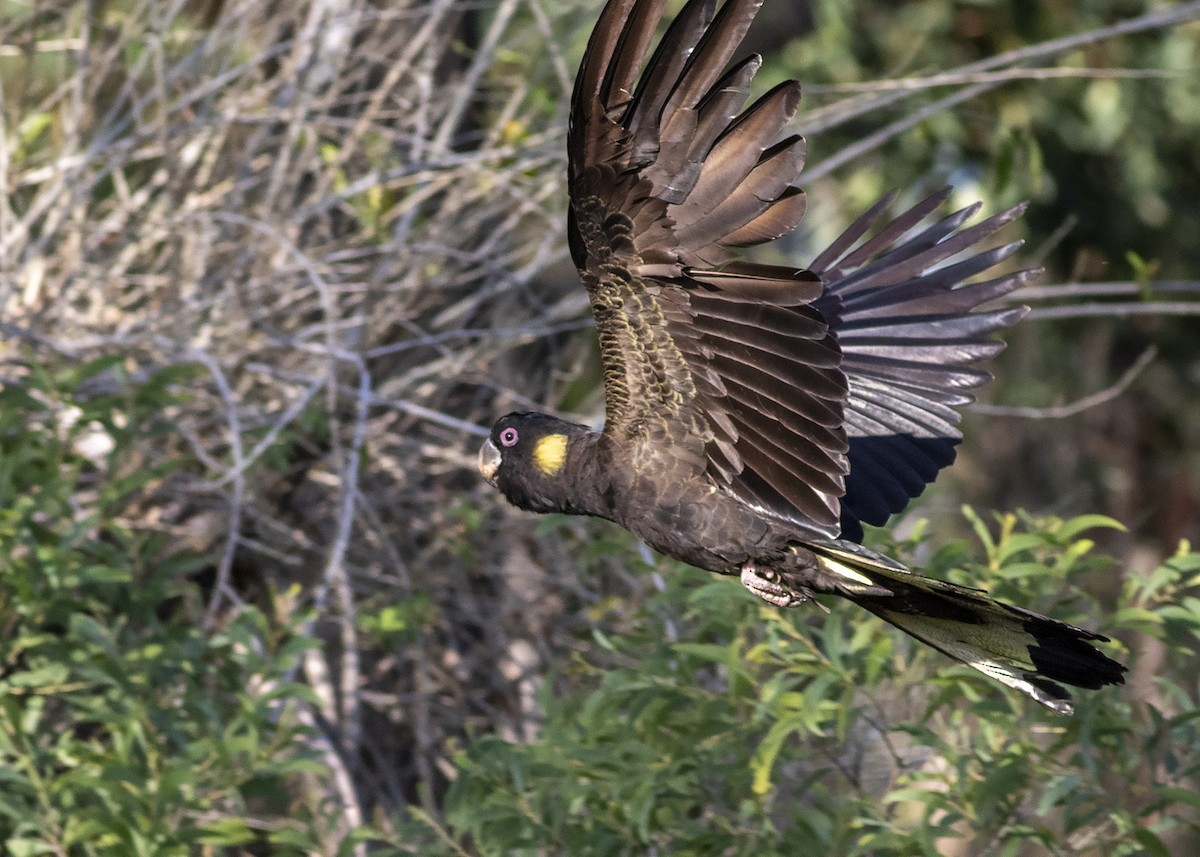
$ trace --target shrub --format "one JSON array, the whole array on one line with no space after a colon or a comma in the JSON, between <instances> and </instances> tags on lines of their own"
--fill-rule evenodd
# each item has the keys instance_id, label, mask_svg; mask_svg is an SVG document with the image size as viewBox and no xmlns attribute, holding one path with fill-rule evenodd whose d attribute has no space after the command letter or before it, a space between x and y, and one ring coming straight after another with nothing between
<instances>
[{"instance_id":1,"label":"shrub","mask_svg":"<svg viewBox=\"0 0 1200 857\"><path fill-rule=\"evenodd\" d=\"M106 360L53 372L35 364L23 382L0 389L0 838L7 854L184 854L201 845L278 842L304 854L314 842L310 822L288 820L296 776L316 770L294 710L308 692L288 679L309 639L297 632L296 617L273 618L250 605L234 611L215 629L204 628L201 592L190 574L206 564L205 558L171 551L164 535L133 527L122 519L177 463L145 468L131 458L131 440L165 428L160 414L174 403L170 385L188 370L164 370L139 385L127 382L119 362ZM83 397L71 393L103 377L112 391Z\"/></svg>"},{"instance_id":2,"label":"shrub","mask_svg":"<svg viewBox=\"0 0 1200 857\"><path fill-rule=\"evenodd\" d=\"M594 630L594 641L580 641L580 655L542 688L547 723L536 741L522 745L488 734L469 743L457 756L458 775L446 798L447 837L459 848L484 854L944 854L1168 854L1196 841L1200 745L1195 674L1188 669L1200 631L1200 556L1186 547L1147 578L1125 580L1115 614L1079 585L1089 576L1119 574L1111 560L1096 554L1086 531L1117 524L1095 516L1066 520L998 515L998 533L967 508L979 545L958 541L930 553L923 565L929 574L989 586L994 594L1112 634L1117 656L1127 657L1120 641L1145 632L1167 643L1166 663L1153 680L1134 673L1128 687L1078 694L1076 715L1061 718L902 635L851 605L837 603L825 617L810 609L776 610L742 591L734 582L671 568L665 588L633 616L605 616L604 624L620 626L620 635ZM908 557L929 551L921 536L894 547ZM624 561L640 562L631 548Z\"/></svg>"}]
</instances>

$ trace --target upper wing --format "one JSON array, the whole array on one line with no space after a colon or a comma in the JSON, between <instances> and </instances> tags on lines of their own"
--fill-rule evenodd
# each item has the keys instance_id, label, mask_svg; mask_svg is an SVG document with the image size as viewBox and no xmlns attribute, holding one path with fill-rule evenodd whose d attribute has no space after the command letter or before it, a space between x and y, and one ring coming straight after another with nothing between
<instances>
[{"instance_id":1,"label":"upper wing","mask_svg":"<svg viewBox=\"0 0 1200 857\"><path fill-rule=\"evenodd\" d=\"M766 513L833 537L917 494L952 450L961 391L987 377L962 367L999 347L986 336L1009 317L969 311L1013 285L952 287L1004 257L1003 251L982 254L955 265L937 267L998 227L998 219L960 232L964 212L909 235L941 200L925 201L859 244L882 208L872 209L806 271L737 261L737 248L770 240L793 230L804 213L804 194L793 185L804 160L804 139L780 136L799 103L799 84L784 82L743 110L759 57L728 65L762 0L690 0L645 61L666 0L609 0L592 35L575 85L569 138L570 234L572 255L591 298L604 360L607 433L637 439L670 438L670 448L705 469L719 486Z\"/></svg>"},{"instance_id":2,"label":"upper wing","mask_svg":"<svg viewBox=\"0 0 1200 857\"><path fill-rule=\"evenodd\" d=\"M664 435L677 447L690 448L719 484L768 513L829 533L836 531L848 446L841 417L848 390L832 331L811 302L822 292L819 278L808 271L735 262L733 248L770 240L794 229L804 212L804 193L791 185L803 163L804 141L796 135L776 142L798 106L799 85L785 82L742 111L760 58L750 57L725 70L762 0L727 0L717 12L717 0L692 0L671 24L648 63L641 69L663 10L664 0L609 0L593 33L575 85L569 135L572 255L591 296L604 361L608 433L640 438Z\"/></svg>"}]
</instances>

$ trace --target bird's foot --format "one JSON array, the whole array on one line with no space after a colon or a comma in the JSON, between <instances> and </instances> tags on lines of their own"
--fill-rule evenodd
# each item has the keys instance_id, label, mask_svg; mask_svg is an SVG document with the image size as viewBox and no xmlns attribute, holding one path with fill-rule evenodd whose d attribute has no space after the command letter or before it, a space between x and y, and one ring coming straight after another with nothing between
<instances>
[{"instance_id":1,"label":"bird's foot","mask_svg":"<svg viewBox=\"0 0 1200 857\"><path fill-rule=\"evenodd\" d=\"M808 600L808 593L803 592L798 593L786 588L780 584L778 575L774 570L764 569L761 573L753 562L747 562L742 567L740 578L741 582L748 590L761 598L765 601L778 607L790 607L799 605Z\"/></svg>"}]
</instances>

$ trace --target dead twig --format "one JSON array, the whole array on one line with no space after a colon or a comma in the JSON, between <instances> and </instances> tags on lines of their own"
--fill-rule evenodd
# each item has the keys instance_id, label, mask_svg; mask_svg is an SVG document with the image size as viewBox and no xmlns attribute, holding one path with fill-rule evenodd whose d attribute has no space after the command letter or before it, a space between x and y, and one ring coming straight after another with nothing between
<instances>
[{"instance_id":1,"label":"dead twig","mask_svg":"<svg viewBox=\"0 0 1200 857\"><path fill-rule=\"evenodd\" d=\"M1102 390L1065 405L1041 407L1007 406L978 403L969 406L973 412L994 416L1014 417L1039 420L1068 418L1116 399L1130 387L1157 355L1158 349L1152 345L1145 349L1137 359L1121 376L1114 384Z\"/></svg>"}]
</instances>

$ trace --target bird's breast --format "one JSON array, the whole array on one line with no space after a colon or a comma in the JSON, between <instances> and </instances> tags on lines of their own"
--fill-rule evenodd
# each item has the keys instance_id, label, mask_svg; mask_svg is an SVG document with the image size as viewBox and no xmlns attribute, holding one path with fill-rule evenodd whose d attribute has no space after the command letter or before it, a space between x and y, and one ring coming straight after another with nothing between
<instances>
[{"instance_id":1,"label":"bird's breast","mask_svg":"<svg viewBox=\"0 0 1200 857\"><path fill-rule=\"evenodd\" d=\"M776 523L763 517L705 479L691 479L639 486L634 485L623 507L626 513L620 523L656 550L688 564L719 573L737 573L746 561L774 554L787 542L786 535Z\"/></svg>"}]
</instances>

